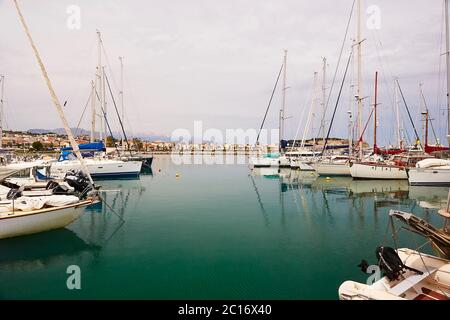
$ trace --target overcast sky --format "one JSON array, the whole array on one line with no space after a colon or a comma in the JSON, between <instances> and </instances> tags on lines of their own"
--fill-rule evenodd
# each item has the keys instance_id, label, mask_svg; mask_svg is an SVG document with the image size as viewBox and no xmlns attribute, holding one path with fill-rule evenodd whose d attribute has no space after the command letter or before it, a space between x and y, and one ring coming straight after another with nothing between
<instances>
[{"instance_id":1,"label":"overcast sky","mask_svg":"<svg viewBox=\"0 0 450 320\"><path fill-rule=\"evenodd\" d=\"M177 128L192 128L194 120L202 120L205 128L259 128L282 58L284 48L288 49L287 82L287 114L293 117L286 122L287 137L293 138L309 101L314 71L321 72L322 56L328 59L328 79L332 78L353 0L322 0L268 1L254 0L202 1L198 0L158 1L72 1L21 0L23 12L61 101L67 101L66 113L71 125L76 126L89 95L90 82L95 72L96 58L96 28L101 31L108 58L110 73L117 85L120 81L118 56L125 56L125 100L128 130L135 134L142 133L168 135ZM374 72L380 71L380 129L383 143L394 142L393 95L394 77L398 77L414 118L418 117L418 84L422 82L428 106L433 114L437 131L443 136L446 124L443 118L445 91L439 84L439 66L441 62L441 81L445 75L445 61L440 55L443 0L364 0L363 58L364 90L366 114L372 102ZM52 128L61 126L11 0L0 0L0 73L6 76L6 99L5 114L8 127L13 129ZM346 136L346 112L350 107L350 88L346 83L333 134ZM344 51L342 64L329 109L333 106L355 31L355 19L353 19ZM372 16L365 11L371 4L380 7L380 30L368 30L365 19ZM67 27L69 5L77 5L81 10L81 29L71 29ZM268 117L266 128L276 128L281 93L279 89ZM81 127L90 128L86 115ZM401 105L403 116L406 121L405 108ZM115 129L118 123L112 120Z\"/></svg>"}]
</instances>

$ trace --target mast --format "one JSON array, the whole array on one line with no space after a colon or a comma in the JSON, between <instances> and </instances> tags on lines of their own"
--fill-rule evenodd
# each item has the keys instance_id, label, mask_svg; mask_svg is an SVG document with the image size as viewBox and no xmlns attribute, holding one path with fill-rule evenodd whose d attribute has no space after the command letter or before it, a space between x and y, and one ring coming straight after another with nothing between
<instances>
[{"instance_id":1,"label":"mast","mask_svg":"<svg viewBox=\"0 0 450 320\"><path fill-rule=\"evenodd\" d=\"M279 121L279 151L281 154L282 148L282 141L284 137L284 125L285 113L286 93L286 89L287 89L286 85L286 81L287 71L286 73L287 65L287 51L285 48L284 52L284 56L283 63L284 66L283 71L283 78L282 99L282 105L280 110Z\"/></svg>"},{"instance_id":2,"label":"mast","mask_svg":"<svg viewBox=\"0 0 450 320\"><path fill-rule=\"evenodd\" d=\"M123 120L124 118L124 102L123 91L124 87L123 80L123 57L121 56L119 56L121 71L121 88L119 94L120 94L121 102L121 116Z\"/></svg>"},{"instance_id":3,"label":"mast","mask_svg":"<svg viewBox=\"0 0 450 320\"><path fill-rule=\"evenodd\" d=\"M3 134L3 119L4 101L4 83L5 79L4 75L0 75L1 87L0 113L0 150L3 146L2 144Z\"/></svg>"},{"instance_id":4,"label":"mast","mask_svg":"<svg viewBox=\"0 0 450 320\"><path fill-rule=\"evenodd\" d=\"M48 76L48 74L39 54L38 50L31 36L30 32L19 7L17 0L13 0L15 5L21 22L25 32L33 51L43 77L45 81L51 97L51 99L62 122L68 138L74 152L80 162L82 171L86 174L88 178L91 185L94 186L93 181L88 169L82 156L77 143L73 135L66 118L62 107L51 82Z\"/></svg>"},{"instance_id":5,"label":"mast","mask_svg":"<svg viewBox=\"0 0 450 320\"><path fill-rule=\"evenodd\" d=\"M450 53L449 32L449 14L448 16L449 5L448 0L445 0L445 21L446 43L446 56L447 78L447 124L448 128L447 135L447 139L450 145L450 96L449 98L450 90Z\"/></svg>"},{"instance_id":6,"label":"mast","mask_svg":"<svg viewBox=\"0 0 450 320\"><path fill-rule=\"evenodd\" d=\"M95 107L96 99L96 94L95 81L91 81L91 134L90 141L91 143L95 141L95 135L96 117L96 105Z\"/></svg>"},{"instance_id":7,"label":"mast","mask_svg":"<svg viewBox=\"0 0 450 320\"><path fill-rule=\"evenodd\" d=\"M425 133L424 137L425 143L425 153L428 146L428 130L429 114L427 109L424 113L425 117Z\"/></svg>"},{"instance_id":8,"label":"mast","mask_svg":"<svg viewBox=\"0 0 450 320\"><path fill-rule=\"evenodd\" d=\"M362 79L362 50L361 45L362 41L361 36L361 0L357 0L357 16L358 14L357 21L357 93L358 111L357 115L358 119L358 137L360 137L359 146L359 159L362 159L363 155L363 140L361 135L362 133L362 129L363 125L362 120L362 83L361 85Z\"/></svg>"},{"instance_id":9,"label":"mast","mask_svg":"<svg viewBox=\"0 0 450 320\"><path fill-rule=\"evenodd\" d=\"M378 85L378 72L376 72L375 75L375 86L374 105L374 143L373 147L374 151L374 155L378 153L377 142L377 103Z\"/></svg>"},{"instance_id":10,"label":"mast","mask_svg":"<svg viewBox=\"0 0 450 320\"><path fill-rule=\"evenodd\" d=\"M123 89L124 85L123 84L123 57L121 56L119 56L120 66L121 75L120 73L121 84L120 82L121 88L119 94L120 95L121 111L121 117L123 122L124 120L124 104ZM124 139L122 139L122 144L121 146L123 152L124 150Z\"/></svg>"},{"instance_id":11,"label":"mast","mask_svg":"<svg viewBox=\"0 0 450 320\"><path fill-rule=\"evenodd\" d=\"M348 119L348 142L349 146L348 148L349 156L352 156L353 154L353 118L352 111L348 110L350 111L347 111Z\"/></svg>"},{"instance_id":12,"label":"mast","mask_svg":"<svg viewBox=\"0 0 450 320\"><path fill-rule=\"evenodd\" d=\"M102 43L100 31L97 30L98 46L98 62L97 66L96 83L96 88L98 88L99 92L98 92L100 100L100 125L99 136L101 142L103 140L104 122L103 109L102 111L103 105L103 96L104 98L103 89L103 80L101 53L101 47Z\"/></svg>"},{"instance_id":13,"label":"mast","mask_svg":"<svg viewBox=\"0 0 450 320\"><path fill-rule=\"evenodd\" d=\"M325 125L324 121L325 117L326 99L326 70L327 60L325 56L323 59L323 63L322 88L322 114L319 134L323 139L323 143L325 140Z\"/></svg>"},{"instance_id":14,"label":"mast","mask_svg":"<svg viewBox=\"0 0 450 320\"><path fill-rule=\"evenodd\" d=\"M398 89L396 84L393 85L395 85L394 94L394 100L396 113L397 131L398 129L397 133L398 145L401 150L403 148L402 137L402 131L400 122L399 107L398 93Z\"/></svg>"},{"instance_id":15,"label":"mast","mask_svg":"<svg viewBox=\"0 0 450 320\"><path fill-rule=\"evenodd\" d=\"M301 148L304 148L306 139L310 125L314 118L316 99L317 101L317 89L318 85L317 82L317 77L318 73L314 71L313 90L313 95L306 123L304 129L301 144ZM313 149L314 151L315 143L315 134L314 136ZM311 132L314 134L314 130L312 128Z\"/></svg>"},{"instance_id":16,"label":"mast","mask_svg":"<svg viewBox=\"0 0 450 320\"><path fill-rule=\"evenodd\" d=\"M102 66L102 106L103 110L102 115L103 122L104 138L104 144L106 148L107 142L107 130L106 121L107 113L106 94L106 90L105 86L106 82L105 77L105 68L106 67Z\"/></svg>"}]
</instances>

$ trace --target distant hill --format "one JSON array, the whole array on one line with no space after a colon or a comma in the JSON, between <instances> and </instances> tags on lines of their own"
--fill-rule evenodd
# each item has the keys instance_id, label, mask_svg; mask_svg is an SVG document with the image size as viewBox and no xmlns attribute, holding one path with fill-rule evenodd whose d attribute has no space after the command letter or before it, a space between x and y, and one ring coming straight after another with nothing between
<instances>
[{"instance_id":1,"label":"distant hill","mask_svg":"<svg viewBox=\"0 0 450 320\"><path fill-rule=\"evenodd\" d=\"M65 129L63 128L58 128L54 129L29 129L27 132L31 134L43 134L54 133L60 135L65 135ZM80 128L78 130L75 128L71 128L72 132L77 135L90 135L90 131ZM99 136L98 132L96 132L96 136L98 137Z\"/></svg>"},{"instance_id":2,"label":"distant hill","mask_svg":"<svg viewBox=\"0 0 450 320\"><path fill-rule=\"evenodd\" d=\"M159 141L157 140L168 142L170 141L170 137L162 135L138 133L134 136L146 141ZM31 134L43 134L54 133L60 135L66 135L64 128L57 128L55 129L29 129L27 132ZM85 135L90 136L90 131L82 128L77 129L75 128L71 128L72 132L76 135ZM121 133L113 132L114 137L121 137ZM98 139L99 133L96 131L95 135ZM131 138L131 134L130 136L127 138Z\"/></svg>"}]
</instances>

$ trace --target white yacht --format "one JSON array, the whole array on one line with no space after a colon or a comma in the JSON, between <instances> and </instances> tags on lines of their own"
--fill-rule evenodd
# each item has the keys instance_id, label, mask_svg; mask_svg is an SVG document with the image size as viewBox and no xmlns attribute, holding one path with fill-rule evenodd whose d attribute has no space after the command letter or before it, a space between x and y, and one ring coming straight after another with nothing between
<instances>
[{"instance_id":1,"label":"white yacht","mask_svg":"<svg viewBox=\"0 0 450 320\"><path fill-rule=\"evenodd\" d=\"M437 159L433 158L434 159L426 159L418 162L415 168L410 168L407 173L410 185L415 186L450 186L450 160Z\"/></svg>"}]
</instances>

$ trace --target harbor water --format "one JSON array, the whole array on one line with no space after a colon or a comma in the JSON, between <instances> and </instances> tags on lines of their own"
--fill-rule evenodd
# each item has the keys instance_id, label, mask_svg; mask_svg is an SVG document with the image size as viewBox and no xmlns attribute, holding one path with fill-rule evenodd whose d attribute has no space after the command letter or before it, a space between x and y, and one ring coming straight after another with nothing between
<instances>
[{"instance_id":1,"label":"harbor water","mask_svg":"<svg viewBox=\"0 0 450 320\"><path fill-rule=\"evenodd\" d=\"M161 155L154 160L152 173L141 175L140 179L99 181L104 191L103 196L114 212L104 204L88 208L83 216L67 228L29 236L8 239L0 241L0 299L338 299L337 289L342 282L349 279L365 282L368 276L356 267L363 258L375 264L375 248L380 244L394 246L388 215L390 209L412 212L438 226L442 225L442 220L435 212L445 204L448 188L409 187L407 181L354 181L350 178L318 178L314 174L288 170L268 169L250 169L244 164L174 164L170 157ZM422 238L400 229L401 223L396 223L399 247L417 248L426 241ZM67 267L75 264L80 268L81 290L67 289ZM426 245L420 251L433 252Z\"/></svg>"}]
</instances>

